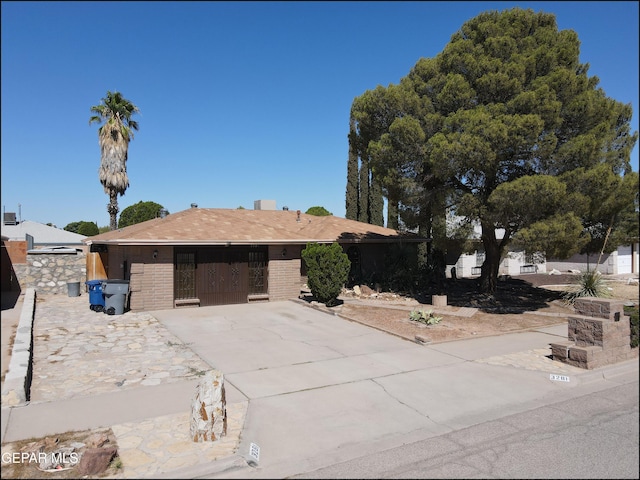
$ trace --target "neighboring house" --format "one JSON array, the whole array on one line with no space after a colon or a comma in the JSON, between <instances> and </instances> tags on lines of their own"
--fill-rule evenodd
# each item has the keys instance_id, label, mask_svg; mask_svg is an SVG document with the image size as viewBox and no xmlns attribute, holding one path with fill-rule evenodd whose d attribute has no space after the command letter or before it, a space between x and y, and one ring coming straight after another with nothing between
<instances>
[{"instance_id":1,"label":"neighboring house","mask_svg":"<svg viewBox=\"0 0 640 480\"><path fill-rule=\"evenodd\" d=\"M447 275L449 278L454 267L457 277L468 277L479 276L481 273L481 267L485 259L484 248L481 239L482 230L480 225L475 224L471 238L476 246L475 250L469 253L449 252L447 259ZM546 273L548 266L544 254L537 252L528 252L524 250L509 250L501 260L498 273L501 275L515 276L530 273ZM504 237L505 229L496 229L496 238L500 240ZM447 220L453 224L461 222L461 217L454 217Z\"/></svg>"},{"instance_id":2,"label":"neighboring house","mask_svg":"<svg viewBox=\"0 0 640 480\"><path fill-rule=\"evenodd\" d=\"M509 250L501 261L498 274L513 276L530 273L545 273L557 270L564 273L575 270L583 272L594 269L599 256L598 252L589 256L577 254L565 260L545 258L544 252L528 252L524 250ZM639 244L636 242L630 245L619 246L614 252L603 255L597 270L604 274L630 274L639 272ZM480 225L474 225L472 238L477 244L477 249L472 253L466 253L450 255L447 259L447 275L451 276L451 269L455 268L457 277L469 277L480 275L482 263L484 262L484 252L481 240L481 229ZM496 229L496 237L501 240L504 235L504 229ZM454 223L460 221L459 216L449 220Z\"/></svg>"},{"instance_id":3,"label":"neighboring house","mask_svg":"<svg viewBox=\"0 0 640 480\"><path fill-rule=\"evenodd\" d=\"M637 274L640 272L639 263L639 254L640 244L636 242L629 245L621 245L613 252L603 254L599 264L596 269L604 274ZM549 269L555 269L560 271L577 270L584 272L588 270L594 270L599 257L599 253L595 253L588 256L577 254L565 260L551 259L547 259L547 265Z\"/></svg>"},{"instance_id":4,"label":"neighboring house","mask_svg":"<svg viewBox=\"0 0 640 480\"><path fill-rule=\"evenodd\" d=\"M86 245L82 242L88 237L78 234L54 227L27 220L14 223L9 223L5 220L2 226L2 235L7 237L11 241L26 241L27 250L32 250L55 247L66 247L86 251Z\"/></svg>"},{"instance_id":5,"label":"neighboring house","mask_svg":"<svg viewBox=\"0 0 640 480\"><path fill-rule=\"evenodd\" d=\"M87 238L84 242L91 247L89 255L98 254L108 279L129 280L129 308L134 311L174 308L184 306L203 306L289 299L298 297L307 275L300 254L308 242L327 243L338 242L349 256L352 264L351 278L368 279L381 274L388 245L402 241L415 245L428 240L409 234L404 236L395 230L333 216L315 216L287 210L275 210L275 202L255 201L255 210L198 208L195 204L189 209Z\"/></svg>"}]
</instances>

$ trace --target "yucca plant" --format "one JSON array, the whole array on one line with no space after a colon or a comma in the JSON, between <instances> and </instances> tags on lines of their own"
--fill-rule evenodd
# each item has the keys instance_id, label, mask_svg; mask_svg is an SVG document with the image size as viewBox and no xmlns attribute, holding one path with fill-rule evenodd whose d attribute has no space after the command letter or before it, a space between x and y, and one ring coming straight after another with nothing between
<instances>
[{"instance_id":1,"label":"yucca plant","mask_svg":"<svg viewBox=\"0 0 640 480\"><path fill-rule=\"evenodd\" d=\"M596 297L605 298L610 296L609 290L607 288L601 273L596 270L588 270L580 276L580 280L578 284L575 284L576 290L565 293L563 297L566 302L572 305L578 297Z\"/></svg>"}]
</instances>

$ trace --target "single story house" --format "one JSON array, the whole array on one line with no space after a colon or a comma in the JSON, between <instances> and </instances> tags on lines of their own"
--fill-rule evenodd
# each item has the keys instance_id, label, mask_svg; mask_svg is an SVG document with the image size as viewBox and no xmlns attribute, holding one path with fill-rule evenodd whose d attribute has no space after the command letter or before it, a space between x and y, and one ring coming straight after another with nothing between
<instances>
[{"instance_id":1,"label":"single story house","mask_svg":"<svg viewBox=\"0 0 640 480\"><path fill-rule=\"evenodd\" d=\"M612 252L603 254L597 269L604 274L638 274L640 271L640 258L639 256L640 244L636 242L625 245L620 245ZM590 270L595 270L600 254L596 252L590 255L576 254L567 259L547 259L547 265L549 269L556 269L560 271L577 270L583 272Z\"/></svg>"},{"instance_id":2,"label":"single story house","mask_svg":"<svg viewBox=\"0 0 640 480\"><path fill-rule=\"evenodd\" d=\"M567 259L546 258L544 252L531 252L519 249L508 251L501 260L499 268L499 274L514 276L530 273L545 273L557 270L561 272L594 270L599 257L599 253L588 255L576 254ZM640 248L636 238L634 243L618 246L615 251L603 255L597 269L604 274L637 274L640 268L639 253ZM447 258L447 275L451 276L450 272L454 268L458 277L470 277L480 275L485 256L481 240L481 227L475 223L471 238L477 243L477 250L465 253L455 252ZM496 238L502 239L504 235L504 229L495 229ZM456 217L448 221L459 222L462 217Z\"/></svg>"},{"instance_id":3,"label":"single story house","mask_svg":"<svg viewBox=\"0 0 640 480\"><path fill-rule=\"evenodd\" d=\"M481 267L485 259L484 247L481 240L482 228L478 223L474 223L470 238L476 246L475 250L468 252L457 251L455 248L448 252L446 273L447 277L451 277L454 270L457 277L472 277L481 275ZM500 275L518 276L522 274L547 272L547 264L544 253L538 252L531 252L520 249L509 249L500 261L499 270ZM452 227L463 221L463 217L448 217L447 221ZM496 228L495 233L497 240L503 239L505 230L501 228Z\"/></svg>"},{"instance_id":4,"label":"single story house","mask_svg":"<svg viewBox=\"0 0 640 480\"><path fill-rule=\"evenodd\" d=\"M308 242L327 243L339 242L352 262L351 278L369 278L382 270L387 249L390 243L407 242L417 245L428 240L409 234L405 235L395 230L333 216L315 216L287 209L223 209L199 208L194 204L191 208L116 230L89 237L85 241L96 260L87 257L91 262L100 263L107 279L127 280L129 284L129 308L134 311L268 301L298 298L306 276L301 254Z\"/></svg>"},{"instance_id":5,"label":"single story house","mask_svg":"<svg viewBox=\"0 0 640 480\"><path fill-rule=\"evenodd\" d=\"M25 242L26 250L36 250L57 247L63 247L86 251L86 246L83 242L87 237L82 235L47 225L37 222L26 220L20 222L10 223L5 220L2 226L2 235L8 238L10 242L17 242L21 241Z\"/></svg>"}]
</instances>

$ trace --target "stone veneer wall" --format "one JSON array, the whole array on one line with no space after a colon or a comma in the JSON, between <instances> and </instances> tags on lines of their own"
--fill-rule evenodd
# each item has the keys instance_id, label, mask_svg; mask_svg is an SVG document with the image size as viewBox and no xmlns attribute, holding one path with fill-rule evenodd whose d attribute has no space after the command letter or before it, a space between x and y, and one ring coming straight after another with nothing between
<instances>
[{"instance_id":1,"label":"stone veneer wall","mask_svg":"<svg viewBox=\"0 0 640 480\"><path fill-rule=\"evenodd\" d=\"M80 293L85 293L84 283L86 279L86 254L76 251L76 253L42 254L27 254L27 264L14 265L14 269L19 280L21 289L34 288L40 294L68 294L67 282L80 282Z\"/></svg>"},{"instance_id":2,"label":"stone veneer wall","mask_svg":"<svg viewBox=\"0 0 640 480\"><path fill-rule=\"evenodd\" d=\"M631 349L630 342L630 318L624 315L624 305L622 301L589 297L576 299L574 306L577 316L568 318L568 342L550 343L553 359L581 368L592 369L638 357L638 348Z\"/></svg>"}]
</instances>

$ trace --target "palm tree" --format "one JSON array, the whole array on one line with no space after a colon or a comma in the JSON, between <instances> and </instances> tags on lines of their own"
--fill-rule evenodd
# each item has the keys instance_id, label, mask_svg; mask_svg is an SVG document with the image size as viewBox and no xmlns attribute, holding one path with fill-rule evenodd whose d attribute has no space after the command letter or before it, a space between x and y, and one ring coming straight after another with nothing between
<instances>
[{"instance_id":1,"label":"palm tree","mask_svg":"<svg viewBox=\"0 0 640 480\"><path fill-rule=\"evenodd\" d=\"M109 202L107 209L110 216L110 229L114 231L117 227L117 214L119 210L117 199L118 194L123 195L128 187L129 182L126 170L126 163L128 156L128 145L133 136L133 130L139 130L138 123L130 118L135 113L139 113L139 108L122 96L120 92L107 91L106 97L102 98L100 105L93 106L89 109L94 115L90 117L89 124L95 123L103 123L98 130L99 142L101 150L101 161L99 171L99 179L109 197Z\"/></svg>"}]
</instances>

